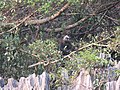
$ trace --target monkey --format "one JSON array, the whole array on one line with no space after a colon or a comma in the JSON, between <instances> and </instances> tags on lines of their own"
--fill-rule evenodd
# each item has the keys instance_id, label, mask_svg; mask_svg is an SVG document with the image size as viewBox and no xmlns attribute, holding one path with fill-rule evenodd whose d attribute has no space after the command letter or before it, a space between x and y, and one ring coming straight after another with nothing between
<instances>
[{"instance_id":1,"label":"monkey","mask_svg":"<svg viewBox=\"0 0 120 90\"><path fill-rule=\"evenodd\" d=\"M112 59L117 61L118 63L120 60L120 53L114 50L111 50L110 53L111 53L111 57Z\"/></svg>"},{"instance_id":2,"label":"monkey","mask_svg":"<svg viewBox=\"0 0 120 90\"><path fill-rule=\"evenodd\" d=\"M66 35L59 41L59 49L62 53L63 56L70 54L71 51L74 51L74 45L73 47L72 43L70 39L70 36Z\"/></svg>"}]
</instances>

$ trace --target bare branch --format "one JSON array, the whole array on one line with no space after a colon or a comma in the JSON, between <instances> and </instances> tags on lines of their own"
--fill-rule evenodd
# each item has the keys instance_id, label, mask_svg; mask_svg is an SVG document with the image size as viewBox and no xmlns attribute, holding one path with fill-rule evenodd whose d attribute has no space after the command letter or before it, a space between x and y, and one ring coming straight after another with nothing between
<instances>
[{"instance_id":1,"label":"bare branch","mask_svg":"<svg viewBox=\"0 0 120 90\"><path fill-rule=\"evenodd\" d=\"M52 32L50 31L58 32L64 30L62 29L67 30L68 30L77 26L81 23L86 20L90 17L92 16L90 15L91 16L87 16L81 19L77 22L73 24L67 26L63 28L57 28L53 30L54 29L46 29L47 32Z\"/></svg>"},{"instance_id":2,"label":"bare branch","mask_svg":"<svg viewBox=\"0 0 120 90\"><path fill-rule=\"evenodd\" d=\"M67 4L66 4L55 14L49 17L44 18L39 20L34 20L26 21L25 23L26 25L31 24L42 24L54 19L60 15L64 10L68 8L69 4L68 2Z\"/></svg>"}]
</instances>

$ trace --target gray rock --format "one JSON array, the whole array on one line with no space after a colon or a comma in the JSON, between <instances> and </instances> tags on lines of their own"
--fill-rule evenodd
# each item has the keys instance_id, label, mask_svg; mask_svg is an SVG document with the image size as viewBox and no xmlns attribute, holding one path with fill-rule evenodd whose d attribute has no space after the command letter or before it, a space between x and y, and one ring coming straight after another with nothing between
<instances>
[{"instance_id":1,"label":"gray rock","mask_svg":"<svg viewBox=\"0 0 120 90\"><path fill-rule=\"evenodd\" d=\"M4 87L4 80L1 76L0 78L0 86L1 88Z\"/></svg>"}]
</instances>

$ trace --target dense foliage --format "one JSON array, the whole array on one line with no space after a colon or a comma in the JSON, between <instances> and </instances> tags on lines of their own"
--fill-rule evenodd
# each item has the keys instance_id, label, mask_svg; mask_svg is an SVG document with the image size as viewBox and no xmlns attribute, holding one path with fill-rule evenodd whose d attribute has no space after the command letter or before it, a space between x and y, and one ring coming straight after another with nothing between
<instances>
[{"instance_id":1,"label":"dense foliage","mask_svg":"<svg viewBox=\"0 0 120 90\"><path fill-rule=\"evenodd\" d=\"M71 79L75 78L79 72L81 68L85 68L89 71L95 68L102 68L107 67L110 65L114 65L115 60L119 61L120 59L120 4L120 0L1 0L0 3L0 61L0 76L6 78L13 77L18 79L22 76L27 76L32 73L41 74L45 70L50 73L51 79L51 88L55 88L65 82L61 80L61 71L64 69L68 70L69 75ZM78 46L80 48L74 52L66 57L63 57L59 49L58 40L58 34L63 35L68 34L71 38L71 42L74 46ZM116 70L116 77L120 75L118 70ZM101 54L110 56L102 58ZM98 78L100 78L98 74ZM96 80L93 81L96 82ZM72 82L67 82L70 83Z\"/></svg>"}]
</instances>

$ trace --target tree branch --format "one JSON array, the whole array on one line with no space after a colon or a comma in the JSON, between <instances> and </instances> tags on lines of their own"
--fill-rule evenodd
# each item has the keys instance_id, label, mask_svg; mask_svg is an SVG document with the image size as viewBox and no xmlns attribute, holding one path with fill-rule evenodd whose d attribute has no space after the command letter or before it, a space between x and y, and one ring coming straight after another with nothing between
<instances>
[{"instance_id":1,"label":"tree branch","mask_svg":"<svg viewBox=\"0 0 120 90\"><path fill-rule=\"evenodd\" d=\"M92 16L90 15L91 16L87 16L81 19L77 22L73 24L67 26L63 28L50 29L46 29L45 31L50 32L52 31L57 32L62 31L64 28L64 30L68 30L77 26L82 22L83 22L89 18L90 17Z\"/></svg>"},{"instance_id":2,"label":"tree branch","mask_svg":"<svg viewBox=\"0 0 120 90\"><path fill-rule=\"evenodd\" d=\"M42 24L52 20L59 16L64 10L68 8L69 4L68 2L67 4L66 4L55 14L49 17L44 18L40 20L34 20L26 21L25 23L26 25L31 24Z\"/></svg>"}]
</instances>

